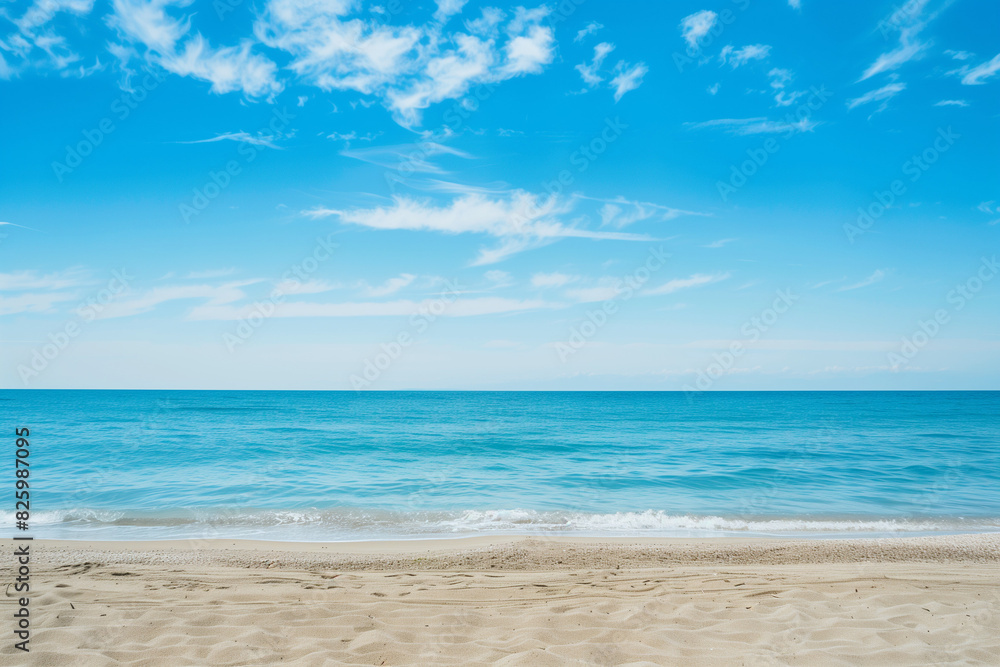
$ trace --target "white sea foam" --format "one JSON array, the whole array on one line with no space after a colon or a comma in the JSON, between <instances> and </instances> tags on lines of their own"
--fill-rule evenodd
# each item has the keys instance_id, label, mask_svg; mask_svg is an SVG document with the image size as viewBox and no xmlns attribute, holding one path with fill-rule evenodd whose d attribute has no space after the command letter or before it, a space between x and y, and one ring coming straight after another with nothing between
<instances>
[{"instance_id":1,"label":"white sea foam","mask_svg":"<svg viewBox=\"0 0 1000 667\"><path fill-rule=\"evenodd\" d=\"M304 540L381 539L484 534L532 534L654 536L704 536L738 534L834 535L839 534L905 534L947 532L990 532L1000 530L1000 518L912 517L781 517L700 516L652 510L637 512L593 513L520 509L413 512L347 508L278 510L205 508L170 512L117 511L98 509L76 509L34 512L30 522L39 537L97 539L249 537ZM0 512L0 522L10 525L14 522L13 512Z\"/></svg>"}]
</instances>

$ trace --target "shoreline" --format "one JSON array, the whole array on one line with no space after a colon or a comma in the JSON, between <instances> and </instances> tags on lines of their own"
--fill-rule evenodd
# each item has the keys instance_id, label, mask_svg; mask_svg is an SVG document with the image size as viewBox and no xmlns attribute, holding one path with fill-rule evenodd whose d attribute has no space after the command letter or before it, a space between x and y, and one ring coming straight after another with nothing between
<instances>
[{"instance_id":1,"label":"shoreline","mask_svg":"<svg viewBox=\"0 0 1000 667\"><path fill-rule=\"evenodd\" d=\"M545 570L605 566L612 562L619 567L639 568L669 565L719 563L742 564L901 563L934 562L1000 563L1000 532L938 536L818 539L739 537L690 538L542 537L535 535L478 536L449 539L340 542L295 542L213 539L138 541L88 541L36 539L31 542L37 561L44 564L75 562L81 559L99 560L107 564L123 563L152 565L159 563L186 564L219 567L327 567L346 570L439 569L462 567L469 569ZM6 546L15 542L5 539Z\"/></svg>"}]
</instances>

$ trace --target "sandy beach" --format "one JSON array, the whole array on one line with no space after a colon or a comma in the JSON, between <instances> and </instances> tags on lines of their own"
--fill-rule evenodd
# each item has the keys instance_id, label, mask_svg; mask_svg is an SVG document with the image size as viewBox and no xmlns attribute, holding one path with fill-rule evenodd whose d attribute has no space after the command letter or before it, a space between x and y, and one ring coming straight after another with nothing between
<instances>
[{"instance_id":1,"label":"sandy beach","mask_svg":"<svg viewBox=\"0 0 1000 667\"><path fill-rule=\"evenodd\" d=\"M117 542L35 541L31 544L31 653L14 650L10 632L0 652L4 665L424 665L635 665L1000 664L1000 535L848 540L685 539L552 539L495 537L460 540L321 544L236 541ZM17 598L8 586L2 615L11 620ZM12 581L9 556L1 574ZM11 555L15 544L4 539L4 552Z\"/></svg>"}]
</instances>

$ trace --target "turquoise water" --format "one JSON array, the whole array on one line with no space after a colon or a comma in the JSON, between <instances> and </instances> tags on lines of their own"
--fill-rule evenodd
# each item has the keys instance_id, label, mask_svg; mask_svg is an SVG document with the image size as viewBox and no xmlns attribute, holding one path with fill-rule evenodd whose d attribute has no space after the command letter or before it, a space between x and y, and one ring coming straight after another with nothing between
<instances>
[{"instance_id":1,"label":"turquoise water","mask_svg":"<svg viewBox=\"0 0 1000 667\"><path fill-rule=\"evenodd\" d=\"M38 537L97 539L252 537L264 539L341 540L510 533L691 536L769 534L838 535L1000 531L1000 392L712 392L692 397L670 392L393 392L0 391L0 401L13 455L14 427L31 428L32 534ZM5 525L13 525L13 500L0 514Z\"/></svg>"}]
</instances>

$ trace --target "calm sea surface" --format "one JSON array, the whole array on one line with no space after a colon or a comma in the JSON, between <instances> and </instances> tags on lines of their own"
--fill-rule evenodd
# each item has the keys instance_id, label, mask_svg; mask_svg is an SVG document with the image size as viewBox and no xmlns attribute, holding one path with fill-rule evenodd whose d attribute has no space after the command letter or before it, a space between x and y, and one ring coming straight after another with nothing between
<instances>
[{"instance_id":1,"label":"calm sea surface","mask_svg":"<svg viewBox=\"0 0 1000 667\"><path fill-rule=\"evenodd\" d=\"M677 536L796 534L828 536L1000 530L1000 392L712 392L691 399L679 392L446 392L20 391L0 391L12 465L15 427L30 428L32 532L35 537L98 539L254 537L262 539L343 540L509 533ZM0 518L13 532L13 498L0 507Z\"/></svg>"}]
</instances>

